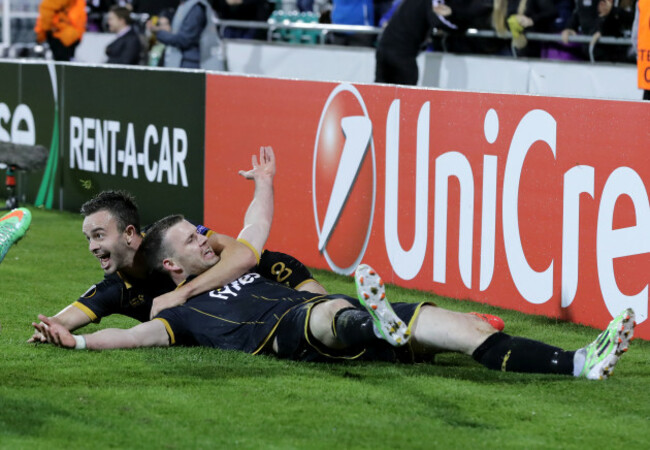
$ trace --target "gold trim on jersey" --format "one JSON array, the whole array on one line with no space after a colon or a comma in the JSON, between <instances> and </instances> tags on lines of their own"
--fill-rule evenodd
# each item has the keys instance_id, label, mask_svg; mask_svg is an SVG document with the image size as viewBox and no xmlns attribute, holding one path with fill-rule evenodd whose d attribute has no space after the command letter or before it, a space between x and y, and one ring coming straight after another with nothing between
<instances>
[{"instance_id":1,"label":"gold trim on jersey","mask_svg":"<svg viewBox=\"0 0 650 450\"><path fill-rule=\"evenodd\" d=\"M85 298L92 298L97 292L97 286L95 285L93 285L80 297ZM92 293L89 292L93 291L92 292Z\"/></svg>"},{"instance_id":2,"label":"gold trim on jersey","mask_svg":"<svg viewBox=\"0 0 650 450\"><path fill-rule=\"evenodd\" d=\"M175 340L175 336L173 331L168 321L162 318L155 318L152 320L157 320L161 321L164 325L167 331L168 335L170 339L170 345L174 345L176 341Z\"/></svg>"},{"instance_id":3,"label":"gold trim on jersey","mask_svg":"<svg viewBox=\"0 0 650 450\"><path fill-rule=\"evenodd\" d=\"M294 287L295 290L299 290L306 284L310 282L317 282L315 279L311 278L310 278L303 281Z\"/></svg>"},{"instance_id":4,"label":"gold trim on jersey","mask_svg":"<svg viewBox=\"0 0 650 450\"><path fill-rule=\"evenodd\" d=\"M255 298L264 301L278 302L283 301L288 301L293 303L294 301L295 300L290 297L272 298L271 298L255 295L251 295L252 298Z\"/></svg>"},{"instance_id":5,"label":"gold trim on jersey","mask_svg":"<svg viewBox=\"0 0 650 450\"><path fill-rule=\"evenodd\" d=\"M281 321L285 316L287 314L294 309L292 308L283 313L282 316L278 319L276 323L272 329L259 346L252 354L255 355L259 353L267 344L273 335L274 336L275 332Z\"/></svg>"},{"instance_id":6,"label":"gold trim on jersey","mask_svg":"<svg viewBox=\"0 0 650 450\"><path fill-rule=\"evenodd\" d=\"M99 320L96 314L89 308L85 305L81 303L78 300L71 305L78 308L90 318L92 322L98 322Z\"/></svg>"},{"instance_id":7,"label":"gold trim on jersey","mask_svg":"<svg viewBox=\"0 0 650 450\"><path fill-rule=\"evenodd\" d=\"M118 271L117 270L117 274L123 282L127 290L132 288L132 284L127 280L125 275L124 275Z\"/></svg>"},{"instance_id":8,"label":"gold trim on jersey","mask_svg":"<svg viewBox=\"0 0 650 450\"><path fill-rule=\"evenodd\" d=\"M251 244L246 240L242 238L238 238L237 241L245 245L250 249L252 250L256 258L257 264L259 264L261 257L260 259L260 255L253 245Z\"/></svg>"},{"instance_id":9,"label":"gold trim on jersey","mask_svg":"<svg viewBox=\"0 0 650 450\"><path fill-rule=\"evenodd\" d=\"M234 324L244 324L244 325L248 324L252 325L257 324L263 324L266 322L240 322L234 321L218 316L213 315L193 307L188 308L196 312L222 321Z\"/></svg>"}]
</instances>

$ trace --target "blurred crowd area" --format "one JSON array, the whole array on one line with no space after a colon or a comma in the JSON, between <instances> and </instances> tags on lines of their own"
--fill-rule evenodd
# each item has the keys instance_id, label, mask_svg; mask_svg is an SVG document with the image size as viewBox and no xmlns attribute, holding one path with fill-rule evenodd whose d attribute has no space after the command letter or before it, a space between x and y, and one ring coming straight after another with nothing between
<instances>
[{"instance_id":1,"label":"blurred crowd area","mask_svg":"<svg viewBox=\"0 0 650 450\"><path fill-rule=\"evenodd\" d=\"M435 12L433 31L421 45L421 50L442 51L465 54L489 54L534 57L562 60L590 60L588 44L573 42L572 36L589 36L595 42L602 37L630 38L637 0L433 0L431 4ZM240 26L219 26L221 37L231 39L271 40L305 44L323 43L336 45L376 47L380 33L403 2L413 0L208 0L220 20L265 22L270 25L293 23L315 23L377 27L376 32L365 33L286 29L277 28L271 29ZM172 18L180 0L86 0L87 21L86 30L92 32L110 32L107 18L109 10L116 5L127 7L132 13L132 26L142 37L150 50L156 42L144 25L153 18L162 17ZM10 39L12 43L28 43L36 41L34 27L41 0L11 0L11 27ZM595 54L598 61L624 62L635 63L636 56L631 44L623 45L598 45ZM526 39L526 34L540 33L557 36L556 43L550 40ZM144 58L140 63L151 64L151 58Z\"/></svg>"}]
</instances>

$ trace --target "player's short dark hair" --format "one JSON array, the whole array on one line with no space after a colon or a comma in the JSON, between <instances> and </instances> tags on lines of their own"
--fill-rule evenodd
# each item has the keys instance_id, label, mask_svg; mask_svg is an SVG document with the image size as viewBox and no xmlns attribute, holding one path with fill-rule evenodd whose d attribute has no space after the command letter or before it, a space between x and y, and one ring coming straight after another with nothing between
<instances>
[{"instance_id":1,"label":"player's short dark hair","mask_svg":"<svg viewBox=\"0 0 650 450\"><path fill-rule=\"evenodd\" d=\"M165 258L172 256L171 251L165 243L164 239L169 229L173 226L184 220L184 215L170 215L159 220L149 227L144 238L139 250L144 255L148 268L152 271L163 271L162 263Z\"/></svg>"},{"instance_id":2,"label":"player's short dark hair","mask_svg":"<svg viewBox=\"0 0 650 450\"><path fill-rule=\"evenodd\" d=\"M109 11L116 15L118 18L124 20L127 25L132 25L131 12L128 8L122 6L116 5L112 7L111 7Z\"/></svg>"},{"instance_id":3,"label":"player's short dark hair","mask_svg":"<svg viewBox=\"0 0 650 450\"><path fill-rule=\"evenodd\" d=\"M81 207L80 212L85 217L103 210L107 211L116 219L118 231L123 232L128 225L133 225L138 233L140 233L140 219L137 205L133 196L129 192L118 190L109 190L107 191L102 191L93 198L85 202Z\"/></svg>"}]
</instances>

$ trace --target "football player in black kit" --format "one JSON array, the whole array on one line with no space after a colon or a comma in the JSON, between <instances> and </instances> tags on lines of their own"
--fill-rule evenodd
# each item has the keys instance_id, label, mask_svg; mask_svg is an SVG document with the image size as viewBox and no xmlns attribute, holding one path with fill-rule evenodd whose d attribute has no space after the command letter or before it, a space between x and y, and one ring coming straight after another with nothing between
<instances>
[{"instance_id":1,"label":"football player in black kit","mask_svg":"<svg viewBox=\"0 0 650 450\"><path fill-rule=\"evenodd\" d=\"M294 288L325 292L324 288L314 280L304 266L292 257L281 253L265 251L261 254L255 248L262 248L269 232L273 213L273 178L275 174L275 157L271 147L261 147L259 161L253 156L253 169L239 172L244 178L255 180L255 195L245 215L244 227L238 239L214 232L200 225L195 230L204 235L209 244L220 260L213 268L180 289L166 276L148 273L140 249L142 238L138 209L132 196L124 191L104 191L82 205L81 212L84 217L83 230L91 253L98 258L105 275L103 280L89 289L77 300L56 315L51 319L72 331L113 314L122 314L142 322L147 321L161 310L184 303L191 296L222 286L247 272L257 265L256 271L269 278L285 283ZM38 332L28 341L33 342L44 341Z\"/></svg>"},{"instance_id":2,"label":"football player in black kit","mask_svg":"<svg viewBox=\"0 0 650 450\"><path fill-rule=\"evenodd\" d=\"M40 315L41 323L33 325L49 342L65 348L94 349L126 348L179 345L213 347L256 354L265 353L302 361L332 361L344 359L363 359L387 361L409 361L431 359L438 351L464 352L489 369L515 372L552 373L592 379L608 378L632 338L634 325L634 312L630 309L623 311L593 343L575 351L568 351L540 342L503 333L475 315L445 310L430 303L395 303L392 307L386 299L383 283L376 272L366 265L360 265L356 272L358 300L341 294L326 295L298 291L251 272L224 286L189 299L185 304L162 311L152 320L128 329L105 329L89 335L72 335L68 330ZM176 214L160 220L150 228L142 245L150 267L167 274L179 287L214 266L219 260L203 236L196 232L195 226Z\"/></svg>"}]
</instances>

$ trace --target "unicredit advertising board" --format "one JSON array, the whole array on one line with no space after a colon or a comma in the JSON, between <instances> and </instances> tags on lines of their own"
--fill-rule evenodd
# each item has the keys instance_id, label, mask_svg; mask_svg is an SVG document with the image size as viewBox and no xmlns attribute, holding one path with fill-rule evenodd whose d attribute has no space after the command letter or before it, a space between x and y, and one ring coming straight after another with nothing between
<instances>
[{"instance_id":1,"label":"unicredit advertising board","mask_svg":"<svg viewBox=\"0 0 650 450\"><path fill-rule=\"evenodd\" d=\"M625 307L633 307L637 314L638 336L650 339L650 328L647 324L650 264L650 207L648 197L650 174L650 130L647 126L650 103L622 102L456 92L395 87L210 75L207 80L206 115L205 223L218 231L235 234L241 229L245 210L253 194L253 184L239 176L236 170L250 167L251 156L262 145L272 145L277 157L274 222L267 248L289 252L309 265L349 275L360 261L374 266L386 281L451 297L473 300L529 313L546 315L602 328Z\"/></svg>"}]
</instances>

